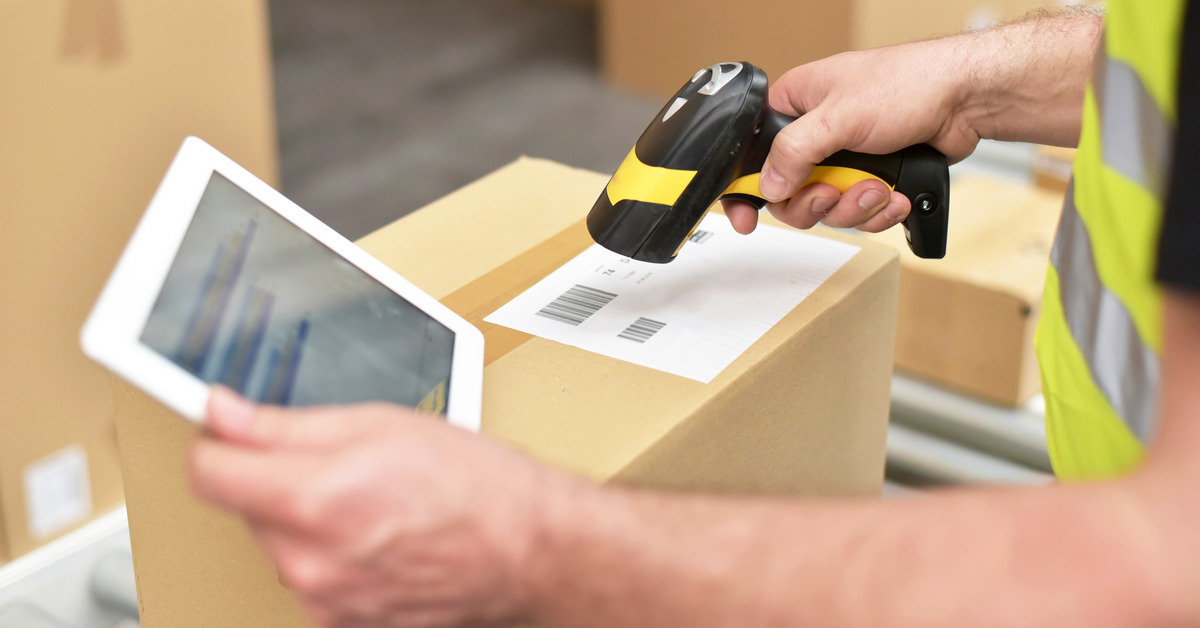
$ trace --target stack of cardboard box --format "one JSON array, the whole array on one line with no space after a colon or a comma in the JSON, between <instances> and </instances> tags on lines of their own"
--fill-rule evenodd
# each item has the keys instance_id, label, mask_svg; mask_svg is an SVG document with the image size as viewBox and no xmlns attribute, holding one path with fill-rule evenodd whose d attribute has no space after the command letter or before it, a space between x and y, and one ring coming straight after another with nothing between
<instances>
[{"instance_id":1,"label":"stack of cardboard box","mask_svg":"<svg viewBox=\"0 0 1200 628\"><path fill-rule=\"evenodd\" d=\"M83 320L180 142L189 133L202 136L269 181L277 177L265 1L249 0L0 0L0 259L0 531L0 562L24 553L122 501L110 376L82 356L77 339Z\"/></svg>"}]
</instances>

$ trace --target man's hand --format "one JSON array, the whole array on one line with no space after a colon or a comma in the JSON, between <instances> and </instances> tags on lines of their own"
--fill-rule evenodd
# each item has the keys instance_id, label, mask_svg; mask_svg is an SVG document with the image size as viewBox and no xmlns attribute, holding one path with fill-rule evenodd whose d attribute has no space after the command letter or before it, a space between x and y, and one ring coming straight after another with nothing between
<instances>
[{"instance_id":1,"label":"man's hand","mask_svg":"<svg viewBox=\"0 0 1200 628\"><path fill-rule=\"evenodd\" d=\"M856 183L843 194L827 183L804 185L815 165L842 149L884 155L918 143L929 143L956 163L971 153L982 138L1073 145L1078 139L1085 85L1102 22L1098 15L1078 11L1050 16L1044 15L984 32L839 55L797 67L781 76L770 90L770 105L778 111L801 117L778 134L761 172L760 191L774 217L796 228L807 229L818 223L878 233L905 220L911 208L909 200L875 179ZM725 210L736 231L749 234L757 225L757 212L749 204L727 200Z\"/></svg>"},{"instance_id":2,"label":"man's hand","mask_svg":"<svg viewBox=\"0 0 1200 628\"><path fill-rule=\"evenodd\" d=\"M912 208L907 198L874 179L857 183L843 194L830 184L816 183L801 188L815 165L843 148L873 154L887 154L926 141L956 162L972 152L981 137L959 113L961 87L953 72L955 40L947 39L883 49L846 53L797 67L781 76L770 90L770 105L783 113L802 116L777 134L761 174L760 193L770 202L766 208L780 221L804 230L820 222L837 227L855 227L875 233L900 223ZM757 212L748 203L726 202L725 210L736 230L748 234L757 224ZM919 90L910 83L920 77Z\"/></svg>"},{"instance_id":3,"label":"man's hand","mask_svg":"<svg viewBox=\"0 0 1200 628\"><path fill-rule=\"evenodd\" d=\"M570 481L521 456L428 415L384 404L294 410L250 404L224 388L213 391L208 407L210 431L194 443L189 464L194 491L212 503L242 515L278 567L282 580L295 591L317 623L328 626L502 626L529 619L527 583L523 579L544 506Z\"/></svg>"}]
</instances>

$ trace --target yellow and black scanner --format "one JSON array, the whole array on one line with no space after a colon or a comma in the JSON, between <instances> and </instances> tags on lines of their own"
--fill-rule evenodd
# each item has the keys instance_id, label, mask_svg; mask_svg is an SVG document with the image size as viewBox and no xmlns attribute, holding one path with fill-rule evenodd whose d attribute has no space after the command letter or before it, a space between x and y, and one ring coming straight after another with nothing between
<instances>
[{"instance_id":1,"label":"yellow and black scanner","mask_svg":"<svg viewBox=\"0 0 1200 628\"><path fill-rule=\"evenodd\" d=\"M748 63L720 63L700 71L665 105L632 148L587 217L587 227L596 242L617 253L637 260L661 263L672 261L711 205L719 199L740 199L761 208L767 203L759 196L758 177L774 138L783 127L796 119L771 109L767 101L768 79L764 71ZM818 165L808 183L827 182L844 191L856 182L869 178L877 178L912 201L912 211L903 224L912 252L922 258L942 258L945 253L948 216L949 171L946 157L933 148L922 143L885 156L840 151Z\"/></svg>"}]
</instances>

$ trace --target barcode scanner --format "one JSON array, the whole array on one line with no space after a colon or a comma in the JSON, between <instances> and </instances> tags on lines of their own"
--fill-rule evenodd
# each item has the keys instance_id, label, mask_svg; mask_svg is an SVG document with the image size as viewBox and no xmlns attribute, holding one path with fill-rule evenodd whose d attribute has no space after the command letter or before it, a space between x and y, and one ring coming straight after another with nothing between
<instances>
[{"instance_id":1,"label":"barcode scanner","mask_svg":"<svg viewBox=\"0 0 1200 628\"><path fill-rule=\"evenodd\" d=\"M773 140L782 128L797 118L773 110L767 102L768 80L764 71L746 62L716 64L697 72L654 118L610 181L586 219L589 232L597 243L619 254L641 261L664 263L673 260L713 203L722 199L743 200L761 209L767 203L759 194L759 175ZM928 145L920 144L883 156L841 150L816 166L807 183L829 182L843 192L859 181L875 178L909 198L913 209L903 224L910 249L920 258L942 258L945 253L948 218L949 174L946 156Z\"/></svg>"}]
</instances>

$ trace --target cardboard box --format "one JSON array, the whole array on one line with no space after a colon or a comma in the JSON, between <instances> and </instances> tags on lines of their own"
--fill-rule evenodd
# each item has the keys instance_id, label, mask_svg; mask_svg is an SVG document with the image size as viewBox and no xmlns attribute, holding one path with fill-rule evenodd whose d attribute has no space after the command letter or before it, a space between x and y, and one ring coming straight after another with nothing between
<instances>
[{"instance_id":1,"label":"cardboard box","mask_svg":"<svg viewBox=\"0 0 1200 628\"><path fill-rule=\"evenodd\" d=\"M540 160L523 159L361 240L361 246L482 328L487 341L482 430L558 467L598 480L687 489L809 495L876 495L882 485L898 273L897 254L888 247L856 239L863 248L852 260L709 384L704 384L483 323L482 318L592 244L582 221L608 177ZM183 458L195 428L132 388L118 384L118 426L143 627L303 626L302 614L238 521L200 504L188 495Z\"/></svg>"},{"instance_id":2,"label":"cardboard box","mask_svg":"<svg viewBox=\"0 0 1200 628\"><path fill-rule=\"evenodd\" d=\"M594 9L596 4L597 0L538 0L542 2L561 4L571 5L583 8Z\"/></svg>"},{"instance_id":3,"label":"cardboard box","mask_svg":"<svg viewBox=\"0 0 1200 628\"><path fill-rule=\"evenodd\" d=\"M120 505L122 498L109 376L81 355L78 337L83 321L184 135L200 134L269 181L276 178L275 144L265 3L260 0L0 0L0 213L0 346L4 347L0 371L0 559L17 556L66 531L92 513Z\"/></svg>"},{"instance_id":4,"label":"cardboard box","mask_svg":"<svg viewBox=\"0 0 1200 628\"><path fill-rule=\"evenodd\" d=\"M1071 180L1074 162L1077 150L1072 148L1039 145L1035 148L1031 162L1031 171L1034 183L1050 191L1061 193L1065 193Z\"/></svg>"},{"instance_id":5,"label":"cardboard box","mask_svg":"<svg viewBox=\"0 0 1200 628\"><path fill-rule=\"evenodd\" d=\"M978 177L955 179L951 187L951 208L947 254L943 260L923 260L906 253L901 255L901 286L895 357L897 369L988 401L1009 406L1020 406L1041 389L1033 338L1040 311L1047 264L1061 210L1063 194L1027 185ZM902 251L907 249L901 229L893 229L870 237Z\"/></svg>"},{"instance_id":6,"label":"cardboard box","mask_svg":"<svg viewBox=\"0 0 1200 628\"><path fill-rule=\"evenodd\" d=\"M717 0L600 0L600 52L602 73L614 85L666 98L674 93L699 69L721 61L747 61L765 69L772 82L793 67L848 50L860 50L954 33L1017 18L1036 8L1061 5L1051 0L858 0L840 3L814 0L748 0L734 4Z\"/></svg>"}]
</instances>

